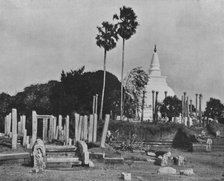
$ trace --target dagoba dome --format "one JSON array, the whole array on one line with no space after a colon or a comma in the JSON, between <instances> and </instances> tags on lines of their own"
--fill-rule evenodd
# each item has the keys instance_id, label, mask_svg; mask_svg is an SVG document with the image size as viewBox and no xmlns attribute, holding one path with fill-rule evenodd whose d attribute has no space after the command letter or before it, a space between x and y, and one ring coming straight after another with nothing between
<instances>
[{"instance_id":1,"label":"dagoba dome","mask_svg":"<svg viewBox=\"0 0 224 181\"><path fill-rule=\"evenodd\" d=\"M148 72L149 78L148 84L146 85L145 102L144 115L143 120L152 120L152 91L156 92L154 93L158 92L158 102L163 102L163 101L165 98L165 96L174 96L175 94L173 90L168 85L166 79L167 78L166 76L162 76L161 73L160 64L156 46L156 44L154 50L152 57L150 65Z\"/></svg>"}]
</instances>

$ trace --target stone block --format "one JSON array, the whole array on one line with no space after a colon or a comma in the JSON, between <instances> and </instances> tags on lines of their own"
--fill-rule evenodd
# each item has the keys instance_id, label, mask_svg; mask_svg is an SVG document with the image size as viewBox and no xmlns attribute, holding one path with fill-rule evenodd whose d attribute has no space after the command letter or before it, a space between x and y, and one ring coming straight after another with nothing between
<instances>
[{"instance_id":1,"label":"stone block","mask_svg":"<svg viewBox=\"0 0 224 181\"><path fill-rule=\"evenodd\" d=\"M124 162L124 158L120 157L108 158L110 157L105 157L104 159L104 163L107 164L123 164Z\"/></svg>"},{"instance_id":2,"label":"stone block","mask_svg":"<svg viewBox=\"0 0 224 181\"><path fill-rule=\"evenodd\" d=\"M95 167L94 163L90 160L89 161L88 166L91 168Z\"/></svg>"},{"instance_id":3,"label":"stone block","mask_svg":"<svg viewBox=\"0 0 224 181\"><path fill-rule=\"evenodd\" d=\"M156 154L153 152L146 152L146 155L152 157L156 157Z\"/></svg>"},{"instance_id":4,"label":"stone block","mask_svg":"<svg viewBox=\"0 0 224 181\"><path fill-rule=\"evenodd\" d=\"M90 159L94 159L103 160L105 157L105 153L96 153L92 152L91 154L90 152Z\"/></svg>"},{"instance_id":5,"label":"stone block","mask_svg":"<svg viewBox=\"0 0 224 181\"><path fill-rule=\"evenodd\" d=\"M127 173L123 172L121 174L121 179L128 181L131 181L131 173Z\"/></svg>"},{"instance_id":6,"label":"stone block","mask_svg":"<svg viewBox=\"0 0 224 181\"><path fill-rule=\"evenodd\" d=\"M187 168L189 169L180 170L180 174L183 175L189 176L194 174L194 172L192 168Z\"/></svg>"},{"instance_id":7,"label":"stone block","mask_svg":"<svg viewBox=\"0 0 224 181\"><path fill-rule=\"evenodd\" d=\"M160 157L156 158L155 163L155 165L163 166L167 166L168 162L168 158L165 156L161 157L163 156L158 156Z\"/></svg>"},{"instance_id":8,"label":"stone block","mask_svg":"<svg viewBox=\"0 0 224 181\"><path fill-rule=\"evenodd\" d=\"M169 175L176 174L176 169L175 169L171 167L162 167L158 170L158 174L168 174Z\"/></svg>"}]
</instances>

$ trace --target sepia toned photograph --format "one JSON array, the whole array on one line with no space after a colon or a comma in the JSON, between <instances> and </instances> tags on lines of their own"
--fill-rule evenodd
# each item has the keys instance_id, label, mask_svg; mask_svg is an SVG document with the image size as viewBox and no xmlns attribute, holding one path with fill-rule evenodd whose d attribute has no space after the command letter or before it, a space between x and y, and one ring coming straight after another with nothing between
<instances>
[{"instance_id":1,"label":"sepia toned photograph","mask_svg":"<svg viewBox=\"0 0 224 181\"><path fill-rule=\"evenodd\" d=\"M224 0L54 0L0 0L0 70L1 74L0 85L0 181L156 181L224 181L224 22Z\"/></svg>"}]
</instances>

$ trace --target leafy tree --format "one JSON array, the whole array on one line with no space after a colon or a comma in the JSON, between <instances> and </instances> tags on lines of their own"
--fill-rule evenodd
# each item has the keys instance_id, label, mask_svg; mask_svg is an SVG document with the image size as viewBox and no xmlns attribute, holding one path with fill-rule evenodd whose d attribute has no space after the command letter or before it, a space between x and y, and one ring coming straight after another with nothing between
<instances>
[{"instance_id":1,"label":"leafy tree","mask_svg":"<svg viewBox=\"0 0 224 181\"><path fill-rule=\"evenodd\" d=\"M137 21L137 17L135 13L132 8L123 6L124 7L120 8L120 13L119 15L115 14L112 19L116 19L118 21L116 25L117 29L117 32L122 39L123 40L122 47L122 59L121 78L121 120L123 116L123 88L124 86L123 81L124 63L124 55L125 41L131 38L131 36L135 34L136 33L136 29L139 24Z\"/></svg>"},{"instance_id":2,"label":"leafy tree","mask_svg":"<svg viewBox=\"0 0 224 181\"><path fill-rule=\"evenodd\" d=\"M160 108L160 111L163 117L167 116L169 119L169 123L172 119L172 117L178 117L182 110L182 104L181 100L178 99L177 96L168 96L164 99L163 103Z\"/></svg>"},{"instance_id":3,"label":"leafy tree","mask_svg":"<svg viewBox=\"0 0 224 181\"><path fill-rule=\"evenodd\" d=\"M219 99L211 98L210 99L206 104L205 113L204 111L204 116L208 117L209 118L216 119L220 122L222 122L223 118L224 105L223 105Z\"/></svg>"},{"instance_id":4,"label":"leafy tree","mask_svg":"<svg viewBox=\"0 0 224 181\"><path fill-rule=\"evenodd\" d=\"M11 108L11 105L12 99L10 95L3 92L3 93L0 94L0 132L3 132L4 130L4 117L7 115Z\"/></svg>"},{"instance_id":5,"label":"leafy tree","mask_svg":"<svg viewBox=\"0 0 224 181\"><path fill-rule=\"evenodd\" d=\"M133 69L132 69L128 75L125 79L125 93L129 95L132 100L132 105L136 111L137 114L137 116L140 108L140 106L144 100L142 102L143 96L143 92L145 88L145 84L146 86L149 78L148 75L142 68L143 67L138 67ZM127 98L125 102L125 106L126 105L126 101L131 101Z\"/></svg>"},{"instance_id":6,"label":"leafy tree","mask_svg":"<svg viewBox=\"0 0 224 181\"><path fill-rule=\"evenodd\" d=\"M102 91L101 102L100 113L99 118L102 119L103 108L104 98L105 89L106 73L106 59L107 51L108 51L116 47L116 41L118 40L118 36L117 36L115 27L114 25L107 22L103 22L101 27L97 27L98 31L99 34L96 37L96 42L97 46L105 48L104 49L104 68L103 85Z\"/></svg>"}]
</instances>

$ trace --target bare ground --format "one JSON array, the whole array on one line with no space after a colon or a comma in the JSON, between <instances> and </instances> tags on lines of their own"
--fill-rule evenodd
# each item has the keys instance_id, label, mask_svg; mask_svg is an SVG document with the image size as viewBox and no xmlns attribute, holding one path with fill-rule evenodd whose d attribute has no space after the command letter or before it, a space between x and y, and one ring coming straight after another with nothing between
<instances>
[{"instance_id":1,"label":"bare ground","mask_svg":"<svg viewBox=\"0 0 224 181\"><path fill-rule=\"evenodd\" d=\"M36 180L45 181L68 181L72 180L79 181L115 181L120 180L121 172L129 172L132 176L132 180L143 180L150 181L165 180L163 181L174 180L198 181L222 180L224 181L224 176L222 176L224 173L224 152L196 153L188 152L172 149L171 151L173 155L184 155L187 161L184 167L175 166L171 161L168 165L178 170L176 175L158 175L157 171L160 167L155 165L152 163L144 161L133 161L136 160L144 160L148 157L144 154L139 153L121 152L122 156L126 159L125 163L122 165L114 164L116 165L109 164L105 164L101 162L94 160L95 168L82 167L76 167L71 171L46 170L42 173L31 173L32 168L30 167L13 164L14 165L0 165L0 180L5 181L9 181L13 180L20 181L38 181ZM193 168L195 174L192 176L187 176L179 175L179 170L180 170L185 168Z\"/></svg>"}]
</instances>

